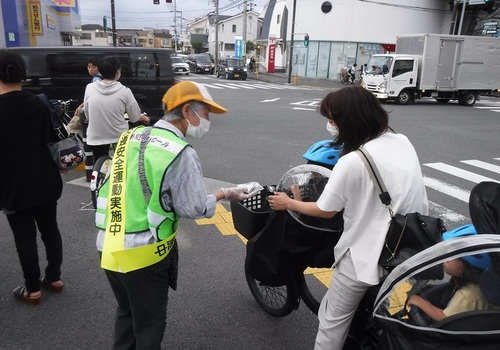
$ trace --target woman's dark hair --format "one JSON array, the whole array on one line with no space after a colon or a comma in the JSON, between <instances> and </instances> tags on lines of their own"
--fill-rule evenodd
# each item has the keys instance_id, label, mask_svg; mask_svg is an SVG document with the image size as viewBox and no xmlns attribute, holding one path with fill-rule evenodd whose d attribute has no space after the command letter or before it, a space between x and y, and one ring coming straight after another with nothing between
<instances>
[{"instance_id":1,"label":"woman's dark hair","mask_svg":"<svg viewBox=\"0 0 500 350\"><path fill-rule=\"evenodd\" d=\"M0 80L6 83L17 83L22 82L22 80L26 79L26 65L21 55L17 52L13 50L9 49L2 49L0 52Z\"/></svg>"},{"instance_id":2,"label":"woman's dark hair","mask_svg":"<svg viewBox=\"0 0 500 350\"><path fill-rule=\"evenodd\" d=\"M339 135L338 144L343 144L343 155L355 150L367 142L377 137L388 130L391 130L388 124L388 113L384 110L375 96L369 91L361 87L352 87L344 88L338 91L329 93L322 101L318 109L319 113L325 117L334 121L339 130Z\"/></svg>"},{"instance_id":3,"label":"woman's dark hair","mask_svg":"<svg viewBox=\"0 0 500 350\"><path fill-rule=\"evenodd\" d=\"M98 63L98 69L104 80L105 79L114 80L117 72L121 67L121 65L119 59L115 57L105 57L101 59L100 59Z\"/></svg>"}]
</instances>

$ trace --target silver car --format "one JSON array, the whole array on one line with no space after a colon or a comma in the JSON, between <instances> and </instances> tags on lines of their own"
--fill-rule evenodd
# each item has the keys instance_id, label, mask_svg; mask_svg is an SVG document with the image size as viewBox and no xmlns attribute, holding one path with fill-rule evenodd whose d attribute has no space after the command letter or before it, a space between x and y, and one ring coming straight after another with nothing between
<instances>
[{"instance_id":1,"label":"silver car","mask_svg":"<svg viewBox=\"0 0 500 350\"><path fill-rule=\"evenodd\" d=\"M182 74L189 75L190 71L189 66L184 60L182 57L178 56L171 56L171 61L172 69L175 74Z\"/></svg>"}]
</instances>

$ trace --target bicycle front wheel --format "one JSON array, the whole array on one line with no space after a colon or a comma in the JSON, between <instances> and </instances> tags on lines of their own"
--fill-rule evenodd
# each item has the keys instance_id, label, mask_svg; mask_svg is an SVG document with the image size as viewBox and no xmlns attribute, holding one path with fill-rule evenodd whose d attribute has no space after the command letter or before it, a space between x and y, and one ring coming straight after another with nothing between
<instances>
[{"instance_id":1,"label":"bicycle front wheel","mask_svg":"<svg viewBox=\"0 0 500 350\"><path fill-rule=\"evenodd\" d=\"M278 287L273 287L267 286L255 279L245 272L246 279L250 290L255 299L261 308L272 316L279 317L283 317L289 315L293 310L298 308L300 301L297 290L293 282L287 283L286 285Z\"/></svg>"},{"instance_id":2,"label":"bicycle front wheel","mask_svg":"<svg viewBox=\"0 0 500 350\"><path fill-rule=\"evenodd\" d=\"M112 158L109 156L101 156L94 164L92 173L91 178L91 190L92 202L94 209L97 209L97 199L99 190L102 186L105 180L109 174L111 169Z\"/></svg>"},{"instance_id":3,"label":"bicycle front wheel","mask_svg":"<svg viewBox=\"0 0 500 350\"><path fill-rule=\"evenodd\" d=\"M313 313L317 315L321 301L323 297L327 290L327 287L323 284L312 274L307 272L307 270L297 276L295 280L296 286L300 296L304 302ZM329 274L330 272L325 268L326 273Z\"/></svg>"}]
</instances>

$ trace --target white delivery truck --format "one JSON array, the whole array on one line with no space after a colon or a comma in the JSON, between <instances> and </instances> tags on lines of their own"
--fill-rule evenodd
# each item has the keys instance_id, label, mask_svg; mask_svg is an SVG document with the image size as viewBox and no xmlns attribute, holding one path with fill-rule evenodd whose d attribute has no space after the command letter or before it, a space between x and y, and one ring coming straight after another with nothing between
<instances>
[{"instance_id":1,"label":"white delivery truck","mask_svg":"<svg viewBox=\"0 0 500 350\"><path fill-rule=\"evenodd\" d=\"M500 38L488 37L448 35L440 34L421 34L417 35L406 35L397 37L396 52L392 54L374 54L367 63L366 72L363 78L363 86L374 93L379 99L392 100L399 104L408 104L424 97L431 97L442 103L446 103L451 100L458 100L461 105L472 106L481 94L487 94L500 88Z\"/></svg>"}]
</instances>

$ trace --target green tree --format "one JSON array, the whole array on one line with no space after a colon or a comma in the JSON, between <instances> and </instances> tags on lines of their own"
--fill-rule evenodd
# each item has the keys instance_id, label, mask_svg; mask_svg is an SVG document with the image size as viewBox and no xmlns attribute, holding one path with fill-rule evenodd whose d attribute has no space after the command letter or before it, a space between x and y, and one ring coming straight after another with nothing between
<instances>
[{"instance_id":1,"label":"green tree","mask_svg":"<svg viewBox=\"0 0 500 350\"><path fill-rule=\"evenodd\" d=\"M195 42L191 42L192 48L193 49L195 53L200 53L202 52L203 44L202 42L194 41Z\"/></svg>"},{"instance_id":2,"label":"green tree","mask_svg":"<svg viewBox=\"0 0 500 350\"><path fill-rule=\"evenodd\" d=\"M255 50L255 45L252 41L248 40L246 42L246 53L248 53L254 50Z\"/></svg>"}]
</instances>

